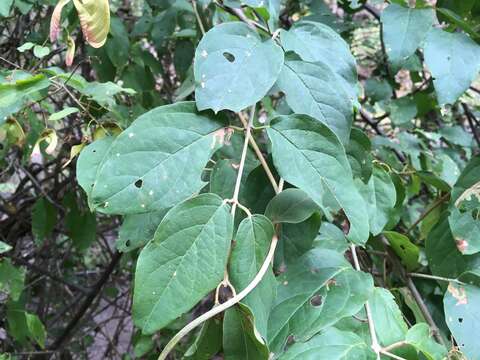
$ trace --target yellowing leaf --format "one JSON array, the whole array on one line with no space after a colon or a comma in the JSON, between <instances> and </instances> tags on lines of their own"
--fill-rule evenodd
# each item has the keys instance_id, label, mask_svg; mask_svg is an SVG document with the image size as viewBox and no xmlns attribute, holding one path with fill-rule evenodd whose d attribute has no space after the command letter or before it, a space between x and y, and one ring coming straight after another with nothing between
<instances>
[{"instance_id":1,"label":"yellowing leaf","mask_svg":"<svg viewBox=\"0 0 480 360\"><path fill-rule=\"evenodd\" d=\"M110 26L110 12L108 0L74 0L74 4L78 12L83 34L87 42L94 48L98 48L104 45L106 41Z\"/></svg>"},{"instance_id":2,"label":"yellowing leaf","mask_svg":"<svg viewBox=\"0 0 480 360\"><path fill-rule=\"evenodd\" d=\"M71 0L60 0L57 4L53 12L50 25L50 38L51 42L55 42L57 40L60 30L61 13L64 6L68 4Z\"/></svg>"},{"instance_id":3,"label":"yellowing leaf","mask_svg":"<svg viewBox=\"0 0 480 360\"><path fill-rule=\"evenodd\" d=\"M66 57L65 61L67 66L71 66L73 62L75 53L75 42L71 36L69 34L67 41L67 50Z\"/></svg>"}]
</instances>

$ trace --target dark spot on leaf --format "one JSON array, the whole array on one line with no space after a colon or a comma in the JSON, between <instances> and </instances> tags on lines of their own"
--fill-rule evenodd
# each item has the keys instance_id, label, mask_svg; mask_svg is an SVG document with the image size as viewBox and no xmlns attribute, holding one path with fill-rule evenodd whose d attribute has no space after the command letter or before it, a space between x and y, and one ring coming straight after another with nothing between
<instances>
[{"instance_id":1,"label":"dark spot on leaf","mask_svg":"<svg viewBox=\"0 0 480 360\"><path fill-rule=\"evenodd\" d=\"M402 244L401 243L400 248L403 250L405 250L405 246Z\"/></svg>"},{"instance_id":2,"label":"dark spot on leaf","mask_svg":"<svg viewBox=\"0 0 480 360\"><path fill-rule=\"evenodd\" d=\"M131 243L131 241L130 240L126 240L125 245L126 247L130 247Z\"/></svg>"},{"instance_id":3,"label":"dark spot on leaf","mask_svg":"<svg viewBox=\"0 0 480 360\"><path fill-rule=\"evenodd\" d=\"M310 304L314 307L318 307L318 306L322 305L323 299L322 301L322 296L318 295L314 295L310 300Z\"/></svg>"},{"instance_id":4,"label":"dark spot on leaf","mask_svg":"<svg viewBox=\"0 0 480 360\"><path fill-rule=\"evenodd\" d=\"M138 180L134 183L135 187L140 188L143 186L143 181L144 180L140 179Z\"/></svg>"},{"instance_id":5,"label":"dark spot on leaf","mask_svg":"<svg viewBox=\"0 0 480 360\"><path fill-rule=\"evenodd\" d=\"M94 150L92 150L93 153L97 153L96 152L95 148Z\"/></svg>"},{"instance_id":6,"label":"dark spot on leaf","mask_svg":"<svg viewBox=\"0 0 480 360\"><path fill-rule=\"evenodd\" d=\"M3 150L4 149L4 145L0 143L0 150Z\"/></svg>"},{"instance_id":7,"label":"dark spot on leaf","mask_svg":"<svg viewBox=\"0 0 480 360\"><path fill-rule=\"evenodd\" d=\"M462 323L463 322L463 318L458 318L459 323Z\"/></svg>"},{"instance_id":8,"label":"dark spot on leaf","mask_svg":"<svg viewBox=\"0 0 480 360\"><path fill-rule=\"evenodd\" d=\"M228 52L224 52L223 55L227 61L231 62L232 64L235 60L235 56L232 54Z\"/></svg>"}]
</instances>

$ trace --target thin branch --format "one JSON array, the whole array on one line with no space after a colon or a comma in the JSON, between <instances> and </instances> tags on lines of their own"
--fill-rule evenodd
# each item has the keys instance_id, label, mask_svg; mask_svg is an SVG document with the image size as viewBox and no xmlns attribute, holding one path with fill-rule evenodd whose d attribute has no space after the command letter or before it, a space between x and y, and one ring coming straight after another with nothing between
<instances>
[{"instance_id":1,"label":"thin branch","mask_svg":"<svg viewBox=\"0 0 480 360\"><path fill-rule=\"evenodd\" d=\"M407 275L411 277L418 278L428 279L433 280L440 281L451 282L456 283L460 285L467 285L461 281L457 279L438 276L428 274L416 273L408 273Z\"/></svg>"},{"instance_id":2,"label":"thin branch","mask_svg":"<svg viewBox=\"0 0 480 360\"><path fill-rule=\"evenodd\" d=\"M203 36L206 32L202 21L198 11L196 0L191 0L193 10L195 14L199 27Z\"/></svg>"},{"instance_id":3,"label":"thin branch","mask_svg":"<svg viewBox=\"0 0 480 360\"><path fill-rule=\"evenodd\" d=\"M447 193L441 197L434 202L425 212L421 214L419 218L408 228L406 232L407 234L409 233L423 220L435 209L449 199L451 193Z\"/></svg>"},{"instance_id":4,"label":"thin branch","mask_svg":"<svg viewBox=\"0 0 480 360\"><path fill-rule=\"evenodd\" d=\"M50 350L57 350L63 347L70 338L72 332L89 308L101 290L104 285L108 280L111 274L114 270L121 257L121 253L117 252L105 270L101 277L92 289L89 294L85 299L82 304L68 324L61 335L57 338L50 348Z\"/></svg>"},{"instance_id":5,"label":"thin branch","mask_svg":"<svg viewBox=\"0 0 480 360\"><path fill-rule=\"evenodd\" d=\"M471 129L476 142L478 147L480 147L480 136L477 131L477 127L474 123L475 121L478 125L478 121L474 115L470 110L467 104L462 102L462 106L464 111L467 118L467 120Z\"/></svg>"},{"instance_id":6,"label":"thin branch","mask_svg":"<svg viewBox=\"0 0 480 360\"><path fill-rule=\"evenodd\" d=\"M278 193L279 191L279 185L278 185L272 172L261 151L258 145L253 137L249 138L250 145L254 151L262 166L275 192ZM243 114L239 112L239 117L244 127L246 127L248 123Z\"/></svg>"}]
</instances>

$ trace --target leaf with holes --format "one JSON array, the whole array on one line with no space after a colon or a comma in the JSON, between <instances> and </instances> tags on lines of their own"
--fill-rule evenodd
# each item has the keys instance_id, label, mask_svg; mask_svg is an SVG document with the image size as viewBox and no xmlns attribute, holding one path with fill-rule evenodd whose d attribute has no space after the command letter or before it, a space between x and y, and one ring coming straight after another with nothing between
<instances>
[{"instance_id":1,"label":"leaf with holes","mask_svg":"<svg viewBox=\"0 0 480 360\"><path fill-rule=\"evenodd\" d=\"M216 194L202 194L179 204L170 210L160 224L153 238L141 252L137 262L135 281L133 308L133 316L135 324L142 329L144 334L151 334L159 330L184 313L188 311L210 291L215 288L223 277L233 232L233 223L229 208Z\"/></svg>"},{"instance_id":2,"label":"leaf with holes","mask_svg":"<svg viewBox=\"0 0 480 360\"><path fill-rule=\"evenodd\" d=\"M334 324L343 317L351 316L359 311L370 295L373 288L373 282L370 276L364 273L354 271L342 255L334 251L321 249L313 249L300 258L297 262L287 267L287 271L278 277L277 297L269 318L268 337L270 350L276 353L282 349L289 335L293 335L294 339L305 341L321 330Z\"/></svg>"},{"instance_id":3,"label":"leaf with holes","mask_svg":"<svg viewBox=\"0 0 480 360\"><path fill-rule=\"evenodd\" d=\"M272 142L272 151L275 167L283 179L304 191L321 207L328 218L331 213L343 209L350 223L349 240L362 245L367 240L369 235L368 214L364 200L356 188L353 180L352 173L344 148L333 132L325 125L306 115L279 116L271 122L271 126L268 130L269 137Z\"/></svg>"},{"instance_id":4,"label":"leaf with holes","mask_svg":"<svg viewBox=\"0 0 480 360\"><path fill-rule=\"evenodd\" d=\"M473 212L460 212L458 208L453 208L451 211L448 219L451 231L458 249L462 254L471 255L480 252L480 221L474 217Z\"/></svg>"},{"instance_id":5,"label":"leaf with holes","mask_svg":"<svg viewBox=\"0 0 480 360\"><path fill-rule=\"evenodd\" d=\"M375 359L375 354L365 342L357 335L351 332L340 331L332 327L317 335L307 342L294 344L278 359L283 360L315 360L319 359L340 360L354 359L357 360L371 360Z\"/></svg>"},{"instance_id":6,"label":"leaf with holes","mask_svg":"<svg viewBox=\"0 0 480 360\"><path fill-rule=\"evenodd\" d=\"M228 138L230 132L223 127L224 123L208 112L197 113L194 103L189 102L160 107L143 115L115 139L97 172L91 196L91 201L97 210L105 213L128 214L151 212L169 208L198 192L204 185L201 176L205 166L211 156Z\"/></svg>"},{"instance_id":7,"label":"leaf with holes","mask_svg":"<svg viewBox=\"0 0 480 360\"><path fill-rule=\"evenodd\" d=\"M444 305L446 322L456 341L461 350L468 359L475 359L480 352L480 345L477 334L480 332L480 324L477 319L480 317L480 288L472 285L461 285L450 282L444 297Z\"/></svg>"},{"instance_id":8,"label":"leaf with holes","mask_svg":"<svg viewBox=\"0 0 480 360\"><path fill-rule=\"evenodd\" d=\"M391 231L386 231L382 233L386 238L394 251L401 260L404 265L408 271L412 271L419 266L419 262L420 250L417 245L413 244L408 237L404 235L397 232Z\"/></svg>"},{"instance_id":9,"label":"leaf with holes","mask_svg":"<svg viewBox=\"0 0 480 360\"><path fill-rule=\"evenodd\" d=\"M199 110L211 109L216 112L226 109L238 112L262 99L274 84L283 65L284 57L282 49L271 39L263 42L259 35L246 24L238 22L231 22L218 25L207 32L200 42L195 52L194 71L196 85L195 96Z\"/></svg>"}]
</instances>

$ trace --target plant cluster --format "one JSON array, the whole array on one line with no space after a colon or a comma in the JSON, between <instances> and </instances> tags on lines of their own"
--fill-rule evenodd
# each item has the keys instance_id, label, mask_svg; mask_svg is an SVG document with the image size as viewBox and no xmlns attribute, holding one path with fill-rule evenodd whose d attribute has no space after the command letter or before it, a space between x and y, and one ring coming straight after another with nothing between
<instances>
[{"instance_id":1,"label":"plant cluster","mask_svg":"<svg viewBox=\"0 0 480 360\"><path fill-rule=\"evenodd\" d=\"M31 357L111 358L300 360L315 359L480 359L480 172L480 90L476 87L480 68L480 3L474 0L451 1L309 0L116 0L2 0L0 10L0 359Z\"/></svg>"}]
</instances>

